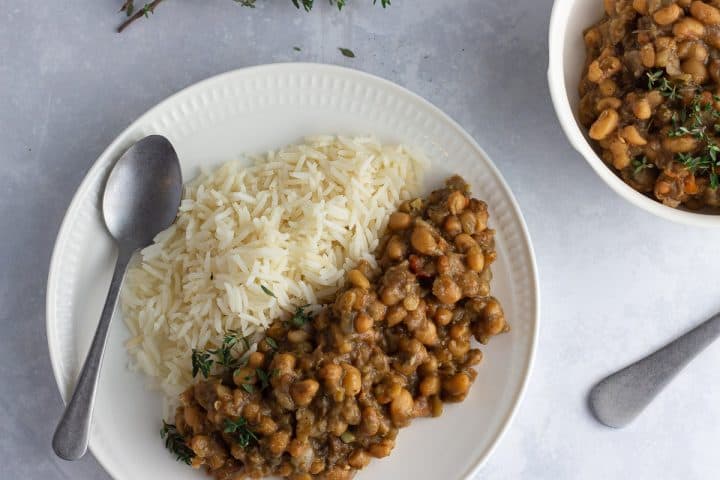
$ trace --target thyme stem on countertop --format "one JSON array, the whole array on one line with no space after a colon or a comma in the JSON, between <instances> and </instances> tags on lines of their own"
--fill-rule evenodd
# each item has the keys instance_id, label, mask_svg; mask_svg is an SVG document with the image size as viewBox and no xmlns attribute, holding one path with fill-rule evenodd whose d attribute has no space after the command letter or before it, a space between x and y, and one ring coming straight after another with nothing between
<instances>
[{"instance_id":1,"label":"thyme stem on countertop","mask_svg":"<svg viewBox=\"0 0 720 480\"><path fill-rule=\"evenodd\" d=\"M147 17L154 12L155 8L164 0L152 0L151 2L147 3L139 10L134 13L135 9L134 4L134 0L126 0L120 10L125 12L128 17L118 28L116 32L120 33L131 24L135 21L143 17Z\"/></svg>"},{"instance_id":2,"label":"thyme stem on countertop","mask_svg":"<svg viewBox=\"0 0 720 480\"><path fill-rule=\"evenodd\" d=\"M127 18L117 29L119 34L131 24L142 17L148 17L163 0L153 0L149 3L145 3L142 8L136 9L135 0L124 0L119 12L124 12ZM292 4L298 9L302 8L308 12L313 8L314 0L291 0ZM251 8L255 8L258 0L233 0L239 5ZM331 5L335 5L340 10L347 5L347 0L328 0ZM391 0L380 0L381 7L385 8L391 4ZM373 5L379 2L377 0L372 0Z\"/></svg>"}]
</instances>

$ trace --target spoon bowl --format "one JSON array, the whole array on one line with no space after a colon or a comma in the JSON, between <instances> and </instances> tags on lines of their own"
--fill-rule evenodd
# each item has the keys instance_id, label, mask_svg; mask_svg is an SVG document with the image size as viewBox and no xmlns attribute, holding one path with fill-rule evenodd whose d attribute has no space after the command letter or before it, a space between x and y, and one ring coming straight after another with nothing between
<instances>
[{"instance_id":1,"label":"spoon bowl","mask_svg":"<svg viewBox=\"0 0 720 480\"><path fill-rule=\"evenodd\" d=\"M684 367L720 336L720 312L655 352L625 368L605 378L593 387L589 395L589 405L597 420L607 426L620 429L635 419Z\"/></svg>"},{"instance_id":2,"label":"spoon bowl","mask_svg":"<svg viewBox=\"0 0 720 480\"><path fill-rule=\"evenodd\" d=\"M81 458L87 450L91 420L98 379L111 319L116 306L118 295L126 269L134 252L150 244L156 235L171 225L177 213L182 193L182 178L178 157L171 143L164 136L152 135L142 139L129 148L116 163L107 179L103 196L102 209L107 229L117 243L119 254L99 323L72 396L54 434L52 446L58 456L67 460L75 460Z\"/></svg>"},{"instance_id":3,"label":"spoon bowl","mask_svg":"<svg viewBox=\"0 0 720 480\"><path fill-rule=\"evenodd\" d=\"M175 218L182 191L181 171L177 155L172 145L164 136L152 135L142 139L129 148L117 162L107 179L102 202L103 215L107 229L119 243L138 244L138 248L150 244L155 235L169 226Z\"/></svg>"}]
</instances>

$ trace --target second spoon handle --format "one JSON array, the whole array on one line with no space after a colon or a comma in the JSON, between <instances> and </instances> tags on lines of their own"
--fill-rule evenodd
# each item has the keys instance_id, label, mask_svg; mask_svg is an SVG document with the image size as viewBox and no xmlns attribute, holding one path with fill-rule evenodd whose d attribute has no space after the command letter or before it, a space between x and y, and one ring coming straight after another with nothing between
<instances>
[{"instance_id":1,"label":"second spoon handle","mask_svg":"<svg viewBox=\"0 0 720 480\"><path fill-rule=\"evenodd\" d=\"M125 251L121 248L99 323L79 376L72 396L56 429L52 443L53 449L58 456L67 460L76 460L83 456L87 449L91 419L99 374L110 324L126 268L132 256L132 252Z\"/></svg>"},{"instance_id":2,"label":"second spoon handle","mask_svg":"<svg viewBox=\"0 0 720 480\"><path fill-rule=\"evenodd\" d=\"M690 331L650 355L603 379L591 390L589 398L590 407L597 420L610 427L620 428L631 422L689 362L720 336L720 312Z\"/></svg>"}]
</instances>

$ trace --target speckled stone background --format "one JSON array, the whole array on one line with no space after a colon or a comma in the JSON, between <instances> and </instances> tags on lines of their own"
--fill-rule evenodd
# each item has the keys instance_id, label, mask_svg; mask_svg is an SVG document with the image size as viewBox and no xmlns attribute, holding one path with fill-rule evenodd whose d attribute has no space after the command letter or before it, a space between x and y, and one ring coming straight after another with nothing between
<instances>
[{"instance_id":1,"label":"speckled stone background","mask_svg":"<svg viewBox=\"0 0 720 480\"><path fill-rule=\"evenodd\" d=\"M92 456L71 464L54 458L49 441L62 407L50 369L44 326L44 299L47 270L55 235L73 192L97 156L122 129L151 106L177 90L212 75L236 68L272 62L307 61L346 65L388 78L426 97L461 123L489 153L512 187L526 217L535 246L542 285L542 313L539 351L529 388L513 424L478 479L715 479L720 471L720 346L711 347L661 395L637 422L624 430L611 430L596 424L585 408L588 388L605 374L645 354L720 308L720 232L674 225L630 206L610 191L568 145L556 121L546 86L547 32L552 0L493 1L489 0L395 0L388 10L370 7L370 0L353 0L341 15L320 0L313 14L297 13L288 0L259 0L256 10L243 9L229 0L166 0L149 20L139 22L122 35L115 34L121 0L61 1L0 0L0 455L0 479L108 479ZM339 54L338 47L352 48L357 58L348 59Z\"/></svg>"}]
</instances>

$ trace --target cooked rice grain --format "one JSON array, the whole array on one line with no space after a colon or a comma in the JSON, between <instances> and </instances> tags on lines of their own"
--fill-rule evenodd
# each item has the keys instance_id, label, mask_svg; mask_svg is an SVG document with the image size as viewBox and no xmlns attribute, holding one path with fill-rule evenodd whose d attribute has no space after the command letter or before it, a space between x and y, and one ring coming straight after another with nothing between
<instances>
[{"instance_id":1,"label":"cooked rice grain","mask_svg":"<svg viewBox=\"0 0 720 480\"><path fill-rule=\"evenodd\" d=\"M244 336L263 331L276 317L293 312L298 305L311 304L311 311L333 296L348 271L362 258L374 264L373 252L390 214L401 201L419 193L422 157L402 146L381 145L376 139L321 136L254 159L250 164L233 160L187 184L175 224L157 236L154 244L142 250L142 260L128 271L121 299L124 318L132 337L126 345L131 355L131 366L151 376L170 402L191 383L191 349L217 348L224 331L238 329ZM272 292L276 297L264 293L262 286Z\"/></svg>"}]
</instances>

